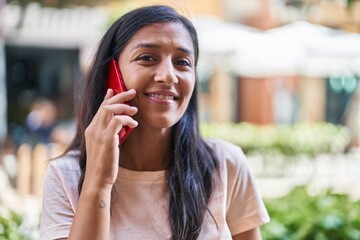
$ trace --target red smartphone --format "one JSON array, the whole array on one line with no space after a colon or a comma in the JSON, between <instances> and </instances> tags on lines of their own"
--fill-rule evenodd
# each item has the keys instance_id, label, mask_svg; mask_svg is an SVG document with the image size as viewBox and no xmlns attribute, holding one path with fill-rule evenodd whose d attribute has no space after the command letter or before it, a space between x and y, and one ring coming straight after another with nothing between
<instances>
[{"instance_id":1,"label":"red smartphone","mask_svg":"<svg viewBox=\"0 0 360 240\"><path fill-rule=\"evenodd\" d=\"M117 94L126 91L126 89L121 73L118 63L115 59L113 59L109 62L108 69L107 84L107 88L109 88L113 89L114 93ZM134 129L127 126L124 126L122 130L119 133L120 144L124 142L124 141L130 134L133 130ZM128 104L128 101L124 103Z\"/></svg>"}]
</instances>

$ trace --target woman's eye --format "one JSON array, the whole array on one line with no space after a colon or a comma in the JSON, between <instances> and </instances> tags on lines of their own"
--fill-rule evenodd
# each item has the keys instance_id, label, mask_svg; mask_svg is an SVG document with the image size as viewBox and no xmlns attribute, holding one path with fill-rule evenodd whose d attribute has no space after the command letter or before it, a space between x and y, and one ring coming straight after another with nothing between
<instances>
[{"instance_id":1,"label":"woman's eye","mask_svg":"<svg viewBox=\"0 0 360 240\"><path fill-rule=\"evenodd\" d=\"M186 60L179 60L175 62L177 63L175 64L183 66L187 66L191 67L191 65L190 61Z\"/></svg>"},{"instance_id":2,"label":"woman's eye","mask_svg":"<svg viewBox=\"0 0 360 240\"><path fill-rule=\"evenodd\" d=\"M154 61L155 59L153 56L149 55L142 55L138 57L138 60L147 61Z\"/></svg>"}]
</instances>

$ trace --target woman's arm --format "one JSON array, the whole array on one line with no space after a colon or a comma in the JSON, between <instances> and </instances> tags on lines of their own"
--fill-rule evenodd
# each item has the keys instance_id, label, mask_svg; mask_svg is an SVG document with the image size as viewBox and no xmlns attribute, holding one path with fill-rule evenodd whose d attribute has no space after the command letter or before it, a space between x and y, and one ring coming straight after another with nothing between
<instances>
[{"instance_id":1,"label":"woman's arm","mask_svg":"<svg viewBox=\"0 0 360 240\"><path fill-rule=\"evenodd\" d=\"M109 239L110 221L110 212L111 190L111 186L99 188L98 186L92 186L86 182L84 181L83 189L80 196L77 209L71 229L69 239L74 239L78 240L83 239L98 239L100 240L105 239Z\"/></svg>"},{"instance_id":2,"label":"woman's arm","mask_svg":"<svg viewBox=\"0 0 360 240\"><path fill-rule=\"evenodd\" d=\"M130 100L134 97L136 92L132 90L115 95L112 90L108 90L104 100L90 124L85 131L86 152L87 158L85 176L70 233L69 239L79 240L84 239L102 240L109 239L110 225L110 217L111 195L112 188L117 178L119 165L119 138L118 134L124 126L129 126L133 128L137 126L137 122L131 118L137 111L137 109L122 103Z\"/></svg>"},{"instance_id":3,"label":"woman's arm","mask_svg":"<svg viewBox=\"0 0 360 240\"><path fill-rule=\"evenodd\" d=\"M233 236L233 240L261 240L262 238L260 233L259 228L255 228L247 231Z\"/></svg>"}]
</instances>

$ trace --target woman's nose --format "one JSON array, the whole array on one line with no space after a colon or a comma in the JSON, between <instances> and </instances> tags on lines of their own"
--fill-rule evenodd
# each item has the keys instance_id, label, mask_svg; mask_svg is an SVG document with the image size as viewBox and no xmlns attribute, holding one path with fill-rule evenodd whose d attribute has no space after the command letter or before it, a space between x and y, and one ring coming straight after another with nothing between
<instances>
[{"instance_id":1,"label":"woman's nose","mask_svg":"<svg viewBox=\"0 0 360 240\"><path fill-rule=\"evenodd\" d=\"M178 79L175 73L176 70L173 65L172 61L168 60L164 61L159 64L158 66L154 80L154 81L159 82L166 83L164 84L170 85L176 83L178 83Z\"/></svg>"}]
</instances>

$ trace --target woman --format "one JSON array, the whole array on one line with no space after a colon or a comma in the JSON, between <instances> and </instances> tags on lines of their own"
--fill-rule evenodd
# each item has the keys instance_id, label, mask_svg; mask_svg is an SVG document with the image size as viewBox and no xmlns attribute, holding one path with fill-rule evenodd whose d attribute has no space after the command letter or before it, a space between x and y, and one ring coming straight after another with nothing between
<instances>
[{"instance_id":1,"label":"woman","mask_svg":"<svg viewBox=\"0 0 360 240\"><path fill-rule=\"evenodd\" d=\"M198 58L198 43L195 29L188 20L167 6L152 6L137 9L124 15L111 26L102 39L89 72L85 80L77 118L77 134L67 154L51 162L47 170L44 189L41 234L41 239L207 239L260 239L259 226L269 221L267 212L256 190L244 156L238 147L219 140L203 140L199 134L197 114L196 66ZM113 58L118 62L128 91L117 94L106 88L107 66ZM118 134L125 127L135 128L128 138L120 144Z\"/></svg>"}]
</instances>

